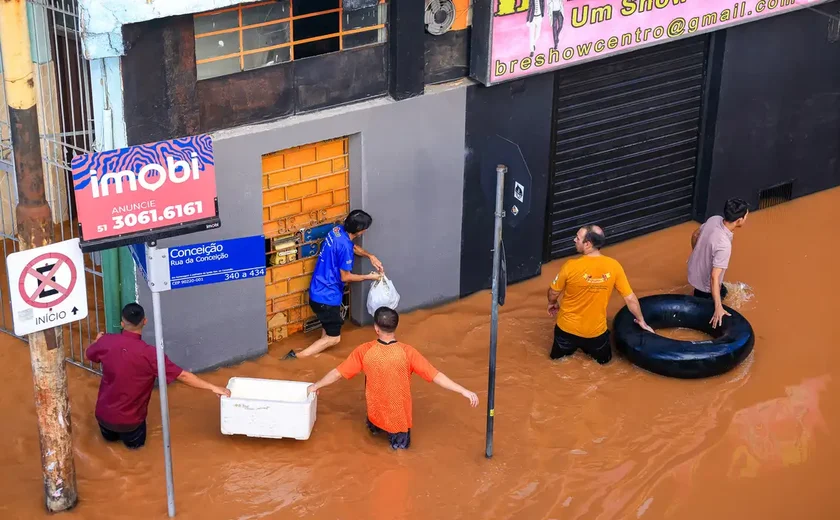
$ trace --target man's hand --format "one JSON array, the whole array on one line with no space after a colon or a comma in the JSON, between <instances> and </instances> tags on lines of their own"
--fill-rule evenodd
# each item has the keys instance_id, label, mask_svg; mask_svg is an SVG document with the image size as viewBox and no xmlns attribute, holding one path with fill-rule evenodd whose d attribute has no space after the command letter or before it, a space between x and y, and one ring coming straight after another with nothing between
<instances>
[{"instance_id":1,"label":"man's hand","mask_svg":"<svg viewBox=\"0 0 840 520\"><path fill-rule=\"evenodd\" d=\"M365 279L371 281L377 281L381 280L382 276L381 274L377 273L371 273L367 275L364 275Z\"/></svg>"},{"instance_id":2,"label":"man's hand","mask_svg":"<svg viewBox=\"0 0 840 520\"><path fill-rule=\"evenodd\" d=\"M710 323L713 329L719 327L717 326L722 326L723 317L732 315L724 309L722 305L720 306L716 306L716 308Z\"/></svg>"},{"instance_id":3,"label":"man's hand","mask_svg":"<svg viewBox=\"0 0 840 520\"><path fill-rule=\"evenodd\" d=\"M634 320L637 325L644 330L655 334L655 332L645 321L641 321L641 322L637 319L635 320Z\"/></svg>"},{"instance_id":4,"label":"man's hand","mask_svg":"<svg viewBox=\"0 0 840 520\"><path fill-rule=\"evenodd\" d=\"M215 385L212 389L213 393L219 396L231 397L231 393L229 389L216 386Z\"/></svg>"},{"instance_id":5,"label":"man's hand","mask_svg":"<svg viewBox=\"0 0 840 520\"><path fill-rule=\"evenodd\" d=\"M317 385L313 384L307 387L307 396L308 396L314 393L314 394L319 395L319 389L315 386Z\"/></svg>"},{"instance_id":6,"label":"man's hand","mask_svg":"<svg viewBox=\"0 0 840 520\"><path fill-rule=\"evenodd\" d=\"M547 311L549 315L550 316L555 318L558 313L560 308L560 304L558 302L548 303Z\"/></svg>"},{"instance_id":7,"label":"man's hand","mask_svg":"<svg viewBox=\"0 0 840 520\"><path fill-rule=\"evenodd\" d=\"M477 395L473 392L468 390L466 390L461 394L470 401L470 405L474 408L478 406L479 402Z\"/></svg>"},{"instance_id":8,"label":"man's hand","mask_svg":"<svg viewBox=\"0 0 840 520\"><path fill-rule=\"evenodd\" d=\"M374 255L370 254L369 259L373 267L380 273L384 273L384 267L380 260Z\"/></svg>"},{"instance_id":9,"label":"man's hand","mask_svg":"<svg viewBox=\"0 0 840 520\"><path fill-rule=\"evenodd\" d=\"M98 341L106 334L103 332L99 332L96 337L94 341Z\"/></svg>"}]
</instances>

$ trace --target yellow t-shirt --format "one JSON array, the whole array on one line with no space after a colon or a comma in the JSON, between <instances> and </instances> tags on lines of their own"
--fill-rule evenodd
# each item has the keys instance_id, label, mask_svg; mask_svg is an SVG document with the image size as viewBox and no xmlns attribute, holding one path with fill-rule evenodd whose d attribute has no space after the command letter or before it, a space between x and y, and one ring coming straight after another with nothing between
<instances>
[{"instance_id":1,"label":"yellow t-shirt","mask_svg":"<svg viewBox=\"0 0 840 520\"><path fill-rule=\"evenodd\" d=\"M551 285L552 290L563 293L557 320L558 327L565 332L586 338L594 338L607 331L606 310L614 287L625 298L633 292L622 267L615 259L604 256L583 256L567 261L563 266Z\"/></svg>"}]
</instances>

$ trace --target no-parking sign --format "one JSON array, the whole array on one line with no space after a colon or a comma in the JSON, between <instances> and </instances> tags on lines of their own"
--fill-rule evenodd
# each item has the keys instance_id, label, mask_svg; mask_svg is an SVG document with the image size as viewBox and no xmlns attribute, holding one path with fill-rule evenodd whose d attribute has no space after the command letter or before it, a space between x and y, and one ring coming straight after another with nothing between
<instances>
[{"instance_id":1,"label":"no-parking sign","mask_svg":"<svg viewBox=\"0 0 840 520\"><path fill-rule=\"evenodd\" d=\"M79 239L73 239L41 247L14 253L7 257L7 269L8 273L15 334L21 336L59 326L86 318L88 314L84 261Z\"/></svg>"}]
</instances>

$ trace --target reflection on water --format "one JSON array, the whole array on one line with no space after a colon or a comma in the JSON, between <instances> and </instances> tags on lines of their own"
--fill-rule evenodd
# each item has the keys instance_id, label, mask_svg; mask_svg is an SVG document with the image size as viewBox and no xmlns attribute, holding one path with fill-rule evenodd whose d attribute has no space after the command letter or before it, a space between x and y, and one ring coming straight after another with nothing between
<instances>
[{"instance_id":1,"label":"reflection on water","mask_svg":"<svg viewBox=\"0 0 840 520\"><path fill-rule=\"evenodd\" d=\"M760 470L773 470L804 463L812 449L817 427L826 428L826 424L819 406L820 394L825 391L831 377L826 375L818 378L809 378L801 384L785 388L786 396L762 402L738 411L733 418L729 433L730 437L737 438L738 445L734 452L728 473L730 477L756 477Z\"/></svg>"},{"instance_id":2,"label":"reflection on water","mask_svg":"<svg viewBox=\"0 0 840 520\"><path fill-rule=\"evenodd\" d=\"M657 334L668 338L680 341L706 341L714 339L711 336L701 331L687 328L677 327L679 328L664 328L656 329Z\"/></svg>"},{"instance_id":3,"label":"reflection on water","mask_svg":"<svg viewBox=\"0 0 840 520\"><path fill-rule=\"evenodd\" d=\"M831 385L840 373L840 324L834 315L840 279L834 275L840 239L836 225L820 229L826 236L819 248L796 249L790 242L809 222L840 222L840 189L753 214L746 227L737 232L727 278L756 292L740 310L753 325L757 338L753 354L732 372L707 380L675 380L648 373L618 358L603 367L579 354L555 363L548 360L553 321L545 315L545 289L562 262L546 265L542 277L511 287L501 312L497 383L495 451L493 460L484 459L484 406L471 410L462 398L415 378L412 448L396 453L366 431L362 378L330 386L321 392L314 432L308 441L248 439L220 434L218 398L176 384L171 386L172 446L179 519L394 519L655 520L840 519L840 498L835 490L836 469L840 463L840 443L831 438L840 419L840 402ZM100 440L93 415L98 379L71 367L69 373L80 505L62 519L166 519L164 467L157 395L151 399L148 446L134 453ZM0 364L5 370L4 392L0 392L0 468L0 519L44 519L29 356L23 343L0 336ZM403 315L399 333L402 340L414 345L445 373L486 398L489 294L480 294L442 308ZM692 223L609 248L606 252L621 261L637 295L689 291L684 282ZM371 330L350 328L339 347L312 360L279 361L279 354L306 344L310 337L291 338L261 359L206 375L219 385L236 376L314 381L342 360L355 345L372 338ZM623 304L616 295L609 308L612 316Z\"/></svg>"}]
</instances>

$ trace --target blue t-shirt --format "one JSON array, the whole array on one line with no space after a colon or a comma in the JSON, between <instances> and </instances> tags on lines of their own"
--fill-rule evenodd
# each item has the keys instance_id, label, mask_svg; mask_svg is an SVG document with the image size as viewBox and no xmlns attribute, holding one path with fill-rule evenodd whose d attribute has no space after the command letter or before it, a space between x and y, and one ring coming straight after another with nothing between
<instances>
[{"instance_id":1,"label":"blue t-shirt","mask_svg":"<svg viewBox=\"0 0 840 520\"><path fill-rule=\"evenodd\" d=\"M310 300L325 305L340 306L343 298L344 284L341 280L340 270L352 271L354 262L354 244L342 226L335 226L323 240L319 257L310 284Z\"/></svg>"}]
</instances>

